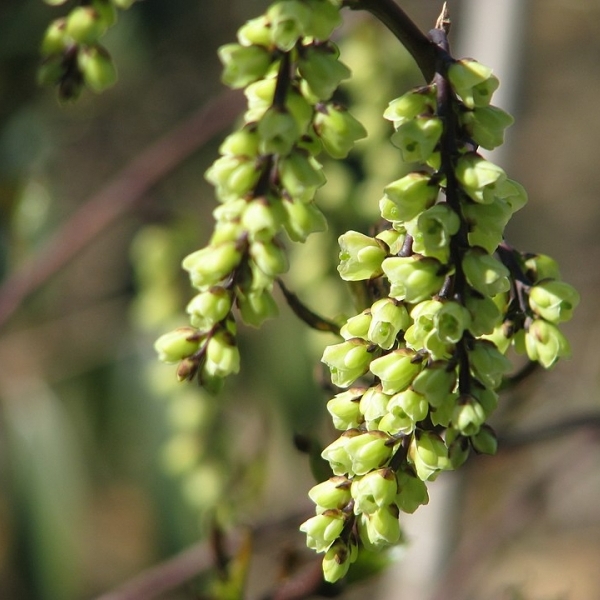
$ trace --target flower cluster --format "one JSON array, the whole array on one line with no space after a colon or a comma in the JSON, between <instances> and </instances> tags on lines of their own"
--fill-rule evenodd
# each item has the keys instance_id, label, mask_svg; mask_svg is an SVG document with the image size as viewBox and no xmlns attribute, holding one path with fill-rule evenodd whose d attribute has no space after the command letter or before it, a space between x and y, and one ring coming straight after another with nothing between
<instances>
[{"instance_id":1,"label":"flower cluster","mask_svg":"<svg viewBox=\"0 0 600 600\"><path fill-rule=\"evenodd\" d=\"M346 157L356 140L366 135L364 128L332 97L340 82L351 73L339 60L337 47L328 39L340 21L339 6L333 0L283 0L272 5L263 16L247 22L238 32L238 43L222 46L218 53L224 66L223 81L232 88L244 88L248 103L242 128L227 137L220 148L220 156L207 171L206 177L215 187L220 204L214 211L215 228L207 246L187 256L182 262L197 293L188 306L191 325L162 336L155 344L161 359L167 362L179 362L178 377L183 380L197 376L202 385L212 391L217 390L226 376L239 370L240 360L236 340L235 306L245 324L258 326L278 310L271 294L274 280L287 269L287 259L281 237L283 230L292 241L304 241L310 233L326 229L325 218L314 202L315 192L325 181L317 156L322 150L336 158Z\"/></svg>"},{"instance_id":2,"label":"flower cluster","mask_svg":"<svg viewBox=\"0 0 600 600\"><path fill-rule=\"evenodd\" d=\"M339 273L345 281L361 281L372 293L373 305L347 320L340 332L344 341L326 348L322 360L329 367L333 384L342 389L327 405L335 427L344 433L322 452L335 476L313 487L309 495L316 505L317 514L302 525L309 547L324 554L323 569L328 582L344 576L361 547L381 549L400 540L399 511L410 513L429 500L425 482L435 479L440 472L458 468L471 451L494 454L498 442L486 421L498 402L497 390L512 366L505 354L511 345L547 368L569 352L569 346L556 324L569 319L579 299L575 289L560 280L554 263L548 257L522 255L503 241L504 229L511 215L526 203L526 192L499 167L477 153L478 146L491 149L502 143L504 131L513 118L489 102L499 82L489 69L473 60L455 60L448 56L430 85L416 89L391 102L384 115L395 126L392 140L406 162L414 163L414 170L386 187L379 206L385 225L373 238L352 230L341 236Z\"/></svg>"},{"instance_id":3,"label":"flower cluster","mask_svg":"<svg viewBox=\"0 0 600 600\"><path fill-rule=\"evenodd\" d=\"M38 74L39 83L58 86L59 97L64 100L77 99L85 85L95 92L100 92L114 84L116 80L116 70L110 54L100 43L100 39L117 20L117 9L128 9L136 0L92 0L88 2L80 2L65 17L54 20L46 30L41 46L42 62ZM45 0L49 5L64 5L68 0Z\"/></svg>"}]
</instances>

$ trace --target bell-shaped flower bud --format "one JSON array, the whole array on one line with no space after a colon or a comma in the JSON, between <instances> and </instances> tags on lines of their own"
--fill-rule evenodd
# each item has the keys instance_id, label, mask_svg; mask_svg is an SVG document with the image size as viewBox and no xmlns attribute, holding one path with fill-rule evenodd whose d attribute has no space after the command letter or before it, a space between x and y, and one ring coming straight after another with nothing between
<instances>
[{"instance_id":1,"label":"bell-shaped flower bud","mask_svg":"<svg viewBox=\"0 0 600 600\"><path fill-rule=\"evenodd\" d=\"M201 330L208 331L215 324L223 320L229 315L232 305L232 295L230 291L218 286L215 286L197 295L191 300L186 309L190 316L191 324Z\"/></svg>"},{"instance_id":2,"label":"bell-shaped flower bud","mask_svg":"<svg viewBox=\"0 0 600 600\"><path fill-rule=\"evenodd\" d=\"M43 57L54 55L62 54L70 42L69 36L66 30L66 19L62 18L53 21L47 28L43 37L40 50Z\"/></svg>"},{"instance_id":3,"label":"bell-shaped flower bud","mask_svg":"<svg viewBox=\"0 0 600 600\"><path fill-rule=\"evenodd\" d=\"M387 394L395 394L406 389L411 383L417 374L421 369L421 364L416 358L415 353L407 349L399 349L374 360L371 362L370 369L373 374L380 378L383 392Z\"/></svg>"},{"instance_id":4,"label":"bell-shaped flower bud","mask_svg":"<svg viewBox=\"0 0 600 600\"><path fill-rule=\"evenodd\" d=\"M391 138L392 143L400 150L403 161L410 163L424 163L430 158L436 147L441 137L443 130L443 125L441 119L434 117L418 117L401 124Z\"/></svg>"},{"instance_id":5,"label":"bell-shaped flower bud","mask_svg":"<svg viewBox=\"0 0 600 600\"><path fill-rule=\"evenodd\" d=\"M406 122L414 119L419 116L433 116L437 105L435 89L432 85L412 90L390 102L383 115L385 119L392 121L396 129Z\"/></svg>"},{"instance_id":6,"label":"bell-shaped flower bud","mask_svg":"<svg viewBox=\"0 0 600 600\"><path fill-rule=\"evenodd\" d=\"M472 396L461 396L458 400L454 410L452 421L452 427L463 435L469 437L478 433L486 418L486 412L480 403Z\"/></svg>"},{"instance_id":7,"label":"bell-shaped flower bud","mask_svg":"<svg viewBox=\"0 0 600 600\"><path fill-rule=\"evenodd\" d=\"M424 396L410 388L402 392L393 395L388 405L388 410L394 413L401 412L411 419L414 424L426 418L429 411L429 405L427 400Z\"/></svg>"},{"instance_id":8,"label":"bell-shaped flower bud","mask_svg":"<svg viewBox=\"0 0 600 600\"><path fill-rule=\"evenodd\" d=\"M414 255L409 257L391 257L384 260L381 265L384 272L390 281L391 287L389 295L398 300L403 300L408 303L416 303L430 297L439 291L445 281L441 263L435 259Z\"/></svg>"},{"instance_id":9,"label":"bell-shaped flower bud","mask_svg":"<svg viewBox=\"0 0 600 600\"><path fill-rule=\"evenodd\" d=\"M348 319L346 323L340 328L340 333L344 339L348 340L354 338L360 338L368 342L368 333L372 318L370 309L366 309L365 311Z\"/></svg>"},{"instance_id":10,"label":"bell-shaped flower bud","mask_svg":"<svg viewBox=\"0 0 600 600\"><path fill-rule=\"evenodd\" d=\"M530 360L539 362L545 368L549 368L555 364L560 357L569 357L571 352L569 343L566 338L555 325L542 319L535 319L527 331L525 337L525 346L527 354Z\"/></svg>"},{"instance_id":11,"label":"bell-shaped flower bud","mask_svg":"<svg viewBox=\"0 0 600 600\"><path fill-rule=\"evenodd\" d=\"M247 203L241 217L241 223L243 230L247 232L250 241L269 242L278 232L282 225L285 213L281 204L277 199L271 202L265 198L261 197Z\"/></svg>"},{"instance_id":12,"label":"bell-shaped flower bud","mask_svg":"<svg viewBox=\"0 0 600 600\"><path fill-rule=\"evenodd\" d=\"M263 47L257 45L243 46L239 44L232 43L221 46L218 50L218 55L224 67L222 78L223 83L234 89L241 88L264 77L268 70L273 59L271 53Z\"/></svg>"},{"instance_id":13,"label":"bell-shaped flower bud","mask_svg":"<svg viewBox=\"0 0 600 600\"><path fill-rule=\"evenodd\" d=\"M313 38L317 40L327 40L331 35L334 29L342 23L339 4L334 1L328 0L305 0L310 9L310 18L308 22L305 26L305 35Z\"/></svg>"},{"instance_id":14,"label":"bell-shaped flower bud","mask_svg":"<svg viewBox=\"0 0 600 600\"><path fill-rule=\"evenodd\" d=\"M472 59L463 59L454 62L448 69L448 77L452 87L456 93L460 96L464 103L469 108L489 106L493 94L499 85L499 81L492 73L492 69Z\"/></svg>"},{"instance_id":15,"label":"bell-shaped flower bud","mask_svg":"<svg viewBox=\"0 0 600 600\"><path fill-rule=\"evenodd\" d=\"M257 156L259 152L259 137L256 128L247 126L232 133L226 137L219 148L219 152L223 155L230 156L241 156L249 158L253 158Z\"/></svg>"},{"instance_id":16,"label":"bell-shaped flower bud","mask_svg":"<svg viewBox=\"0 0 600 600\"><path fill-rule=\"evenodd\" d=\"M309 130L308 128L312 123L315 110L313 105L297 90L295 88L291 88L286 95L285 107L295 119L299 130L303 136L313 132L312 128Z\"/></svg>"},{"instance_id":17,"label":"bell-shaped flower bud","mask_svg":"<svg viewBox=\"0 0 600 600\"><path fill-rule=\"evenodd\" d=\"M287 271L288 267L288 260L284 248L274 242L263 241L265 242L255 242L250 245L249 252L250 256L258 268L266 275L273 278Z\"/></svg>"},{"instance_id":18,"label":"bell-shaped flower bud","mask_svg":"<svg viewBox=\"0 0 600 600\"><path fill-rule=\"evenodd\" d=\"M117 19L117 12L115 4L112 2L107 2L104 0L92 0L90 4L93 8L98 13L99 17L104 23L107 29L116 23Z\"/></svg>"},{"instance_id":19,"label":"bell-shaped flower bud","mask_svg":"<svg viewBox=\"0 0 600 600\"><path fill-rule=\"evenodd\" d=\"M241 216L247 205L246 201L242 199L229 202L225 205L220 206L212 212L216 220L215 227L208 244L213 247L219 246L225 243L237 243L245 234L239 222ZM224 210L227 207L231 207L232 211Z\"/></svg>"},{"instance_id":20,"label":"bell-shaped flower bud","mask_svg":"<svg viewBox=\"0 0 600 600\"><path fill-rule=\"evenodd\" d=\"M463 259L462 266L468 283L478 292L486 296L492 297L497 295L510 289L509 272L507 268L498 260L480 248L473 248L467 251Z\"/></svg>"},{"instance_id":21,"label":"bell-shaped flower bud","mask_svg":"<svg viewBox=\"0 0 600 600\"><path fill-rule=\"evenodd\" d=\"M476 337L491 333L495 327L499 325L502 317L499 309L495 302L488 296L481 296L471 293L466 296L465 304L466 308L469 312L471 318L468 327L469 331Z\"/></svg>"},{"instance_id":22,"label":"bell-shaped flower bud","mask_svg":"<svg viewBox=\"0 0 600 600\"><path fill-rule=\"evenodd\" d=\"M245 324L258 327L266 320L277 316L278 312L278 307L271 293L268 289L261 289L257 290L252 290L246 293L242 291L238 291L236 303Z\"/></svg>"},{"instance_id":23,"label":"bell-shaped flower bud","mask_svg":"<svg viewBox=\"0 0 600 600\"><path fill-rule=\"evenodd\" d=\"M501 384L503 375L510 371L512 367L510 360L502 354L492 342L485 340L479 340L474 343L473 347L468 353L469 363L473 374L486 388L496 389Z\"/></svg>"},{"instance_id":24,"label":"bell-shaped flower bud","mask_svg":"<svg viewBox=\"0 0 600 600\"><path fill-rule=\"evenodd\" d=\"M363 513L372 514L381 508L386 507L394 502L398 490L398 486L394 470L387 468L374 470L361 477L355 477L352 482L351 489L351 495L355 502L354 511L357 515Z\"/></svg>"},{"instance_id":25,"label":"bell-shaped flower bud","mask_svg":"<svg viewBox=\"0 0 600 600\"><path fill-rule=\"evenodd\" d=\"M399 227L402 231L394 229L386 229L377 234L375 237L385 243L388 250L388 255L397 255L401 250L406 238L406 234L403 227Z\"/></svg>"},{"instance_id":26,"label":"bell-shaped flower bud","mask_svg":"<svg viewBox=\"0 0 600 600\"><path fill-rule=\"evenodd\" d=\"M327 402L327 409L331 416L335 428L339 430L345 430L358 427L363 422L364 418L360 409L360 401L365 388L352 388L344 392L337 394Z\"/></svg>"},{"instance_id":27,"label":"bell-shaped flower bud","mask_svg":"<svg viewBox=\"0 0 600 600\"><path fill-rule=\"evenodd\" d=\"M259 122L258 127L258 133L260 137L259 148L263 154L275 154L286 155L290 153L294 145L298 140L301 134L296 120L292 114L286 110L281 110L279 107L273 106L266 111Z\"/></svg>"},{"instance_id":28,"label":"bell-shaped flower bud","mask_svg":"<svg viewBox=\"0 0 600 600\"><path fill-rule=\"evenodd\" d=\"M345 448L351 461L350 473L354 475L364 475L369 472L382 466L390 459L393 452L393 446L392 441L388 435L380 431L369 431L369 432L348 438Z\"/></svg>"},{"instance_id":29,"label":"bell-shaped flower bud","mask_svg":"<svg viewBox=\"0 0 600 600\"><path fill-rule=\"evenodd\" d=\"M416 350L420 350L424 348L426 340L429 334L433 332L434 326L434 315L441 310L443 306L442 302L435 300L423 300L414 306L410 313L413 323L406 331L404 335L406 343Z\"/></svg>"},{"instance_id":30,"label":"bell-shaped flower bud","mask_svg":"<svg viewBox=\"0 0 600 600\"><path fill-rule=\"evenodd\" d=\"M417 476L423 481L429 480L433 477L440 471L448 468L448 450L442 439L437 435L431 432L425 431L417 431L413 436L409 449L408 455L411 462L415 469Z\"/></svg>"},{"instance_id":31,"label":"bell-shaped flower bud","mask_svg":"<svg viewBox=\"0 0 600 600\"><path fill-rule=\"evenodd\" d=\"M344 577L347 573L351 564L356 560L357 552L352 553L352 549L347 543L338 538L327 550L324 556L322 563L323 576L325 580L330 583L334 583Z\"/></svg>"},{"instance_id":32,"label":"bell-shaped flower bud","mask_svg":"<svg viewBox=\"0 0 600 600\"><path fill-rule=\"evenodd\" d=\"M346 281L357 281L374 278L382 274L382 263L387 255L386 251L378 240L352 230L340 236L338 240L340 247L340 262L338 270L342 279Z\"/></svg>"},{"instance_id":33,"label":"bell-shaped flower bud","mask_svg":"<svg viewBox=\"0 0 600 600\"><path fill-rule=\"evenodd\" d=\"M261 172L258 163L255 159L241 156L223 156L213 162L205 174L205 178L216 187L216 191L220 200L224 202L241 197L248 193L257 183L260 177Z\"/></svg>"},{"instance_id":34,"label":"bell-shaped flower bud","mask_svg":"<svg viewBox=\"0 0 600 600\"><path fill-rule=\"evenodd\" d=\"M341 476L335 476L314 486L309 490L308 495L313 502L317 505L317 510L320 514L326 510L337 509L342 509L349 503L352 498L350 490L351 486L351 481L345 477Z\"/></svg>"},{"instance_id":35,"label":"bell-shaped flower bud","mask_svg":"<svg viewBox=\"0 0 600 600\"><path fill-rule=\"evenodd\" d=\"M66 32L77 44L91 45L96 44L101 36L106 32L107 26L106 22L95 8L91 6L80 6L73 9L66 18Z\"/></svg>"},{"instance_id":36,"label":"bell-shaped flower bud","mask_svg":"<svg viewBox=\"0 0 600 600\"><path fill-rule=\"evenodd\" d=\"M361 540L367 549L376 550L395 544L401 539L401 530L398 518L399 512L396 505L391 505L379 509L370 514L361 514L358 520L359 527L358 527Z\"/></svg>"},{"instance_id":37,"label":"bell-shaped flower bud","mask_svg":"<svg viewBox=\"0 0 600 600\"><path fill-rule=\"evenodd\" d=\"M310 22L310 9L305 3L299 0L282 0L271 5L266 14L270 23L271 33L271 41L282 51L290 51L295 45L298 39L304 36L306 28Z\"/></svg>"},{"instance_id":38,"label":"bell-shaped flower bud","mask_svg":"<svg viewBox=\"0 0 600 600\"><path fill-rule=\"evenodd\" d=\"M277 81L275 77L268 78L259 80L245 87L244 94L247 99L248 109L244 115L244 119L246 123L253 123L259 121L265 113L273 104L274 94Z\"/></svg>"},{"instance_id":39,"label":"bell-shaped flower bud","mask_svg":"<svg viewBox=\"0 0 600 600\"><path fill-rule=\"evenodd\" d=\"M486 149L491 150L503 144L504 140L504 130L508 127L513 124L514 120L512 116L498 107L492 106L476 107L473 111L467 111L461 115L461 121L467 132L476 144Z\"/></svg>"},{"instance_id":40,"label":"bell-shaped flower bud","mask_svg":"<svg viewBox=\"0 0 600 600\"><path fill-rule=\"evenodd\" d=\"M175 363L195 353L198 349L200 344L200 340L197 335L197 330L190 327L181 327L159 337L155 342L154 346L160 361L168 363Z\"/></svg>"},{"instance_id":41,"label":"bell-shaped flower bud","mask_svg":"<svg viewBox=\"0 0 600 600\"><path fill-rule=\"evenodd\" d=\"M280 159L278 163L278 170L280 181L289 194L292 199L304 202L308 202L314 198L315 191L324 184L326 180L320 164L306 152L300 151L295 151L290 154Z\"/></svg>"},{"instance_id":42,"label":"bell-shaped flower bud","mask_svg":"<svg viewBox=\"0 0 600 600\"><path fill-rule=\"evenodd\" d=\"M405 306L389 298L382 298L374 303L371 308L371 317L368 328L367 337L370 341L378 345L382 348L388 350L394 346L398 333L408 327L410 323L410 318Z\"/></svg>"},{"instance_id":43,"label":"bell-shaped flower bud","mask_svg":"<svg viewBox=\"0 0 600 600\"><path fill-rule=\"evenodd\" d=\"M321 108L316 114L314 118L314 129L321 140L326 151L331 157L338 159L345 158L353 147L355 142L367 136L365 128L344 108L334 103L329 103Z\"/></svg>"},{"instance_id":44,"label":"bell-shaped flower bud","mask_svg":"<svg viewBox=\"0 0 600 600\"><path fill-rule=\"evenodd\" d=\"M435 426L446 428L450 427L451 422L458 395L455 391L454 393L447 395L443 401L436 407L431 409L429 415L431 423Z\"/></svg>"},{"instance_id":45,"label":"bell-shaped flower bud","mask_svg":"<svg viewBox=\"0 0 600 600\"><path fill-rule=\"evenodd\" d=\"M369 347L367 343L359 339L350 339L339 344L328 346L324 350L322 361L329 367L333 384L343 388L349 386L368 371L373 355L369 351Z\"/></svg>"},{"instance_id":46,"label":"bell-shaped flower bud","mask_svg":"<svg viewBox=\"0 0 600 600\"><path fill-rule=\"evenodd\" d=\"M225 377L231 374L239 372L240 366L240 355L235 338L228 330L223 329L211 336L207 345L206 356L207 358L203 369L212 376L221 377Z\"/></svg>"},{"instance_id":47,"label":"bell-shaped flower bud","mask_svg":"<svg viewBox=\"0 0 600 600\"><path fill-rule=\"evenodd\" d=\"M373 386L366 390L361 399L359 406L361 414L362 414L367 422L368 429L375 429L375 427L369 426L370 423L375 422L387 412L387 408L390 397L389 395L382 392L381 386Z\"/></svg>"},{"instance_id":48,"label":"bell-shaped flower bud","mask_svg":"<svg viewBox=\"0 0 600 600\"><path fill-rule=\"evenodd\" d=\"M559 267L556 261L547 255L541 254L536 254L528 257L525 262L526 272L532 281L536 284L545 279L551 279L560 280L560 274Z\"/></svg>"},{"instance_id":49,"label":"bell-shaped flower bud","mask_svg":"<svg viewBox=\"0 0 600 600\"><path fill-rule=\"evenodd\" d=\"M396 497L395 502L399 509L404 512L410 514L414 513L419 506L429 504L429 498L426 485L422 480L402 470L397 473L398 493Z\"/></svg>"},{"instance_id":50,"label":"bell-shaped flower bud","mask_svg":"<svg viewBox=\"0 0 600 600\"><path fill-rule=\"evenodd\" d=\"M405 224L409 234L413 236L413 251L439 260L444 263L448 261L450 252L449 248L451 237L458 232L460 225L460 220L456 212L445 203L440 203L422 212L417 218Z\"/></svg>"},{"instance_id":51,"label":"bell-shaped flower bud","mask_svg":"<svg viewBox=\"0 0 600 600\"><path fill-rule=\"evenodd\" d=\"M268 18L263 14L262 16L249 20L238 30L237 35L239 43L245 46L249 46L254 45L263 46L268 48L271 44L271 35Z\"/></svg>"},{"instance_id":52,"label":"bell-shaped flower bud","mask_svg":"<svg viewBox=\"0 0 600 600\"><path fill-rule=\"evenodd\" d=\"M305 79L309 86L312 93L320 100L329 100L341 82L341 81L350 77L351 73L348 67L338 60L338 53L336 49L330 45L326 46L318 45L320 46L308 46L299 61L298 67L301 76Z\"/></svg>"},{"instance_id":53,"label":"bell-shaped flower bud","mask_svg":"<svg viewBox=\"0 0 600 600\"><path fill-rule=\"evenodd\" d=\"M450 433L454 433L454 430L448 429L446 436L446 442L448 445L448 450L449 462L452 469L456 470L464 464L468 458L470 451L469 439L456 433L456 437L450 435Z\"/></svg>"},{"instance_id":54,"label":"bell-shaped flower bud","mask_svg":"<svg viewBox=\"0 0 600 600\"><path fill-rule=\"evenodd\" d=\"M113 85L117 79L117 72L113 61L107 50L99 45L81 48L80 49L77 56L77 62L85 83L89 88L96 92L101 92Z\"/></svg>"},{"instance_id":55,"label":"bell-shaped flower bud","mask_svg":"<svg viewBox=\"0 0 600 600\"><path fill-rule=\"evenodd\" d=\"M342 532L345 522L345 516L341 510L332 509L324 512L309 519L300 525L300 531L306 533L307 537L307 546L317 552L322 552L326 551Z\"/></svg>"},{"instance_id":56,"label":"bell-shaped flower bud","mask_svg":"<svg viewBox=\"0 0 600 600\"><path fill-rule=\"evenodd\" d=\"M326 447L321 453L321 457L329 463L332 470L335 475L340 475L353 474L352 469L352 459L348 451L347 447L352 437L362 435L357 429L350 429L343 434Z\"/></svg>"},{"instance_id":57,"label":"bell-shaped flower bud","mask_svg":"<svg viewBox=\"0 0 600 600\"><path fill-rule=\"evenodd\" d=\"M211 245L196 251L184 258L181 266L190 273L190 278L194 287L199 288L215 285L231 273L237 266L241 259L242 255L235 242L231 241L222 243L215 246Z\"/></svg>"},{"instance_id":58,"label":"bell-shaped flower bud","mask_svg":"<svg viewBox=\"0 0 600 600\"><path fill-rule=\"evenodd\" d=\"M465 330L468 329L471 323L471 317L469 311L463 306L457 302L449 301L443 303L442 307L434 316L434 325L438 336L442 341L450 343L457 343L462 337Z\"/></svg>"},{"instance_id":59,"label":"bell-shaped flower bud","mask_svg":"<svg viewBox=\"0 0 600 600\"><path fill-rule=\"evenodd\" d=\"M424 397L431 406L436 407L440 406L445 399L452 393L456 385L457 377L455 367L451 367L444 361L435 361L420 372L415 378L411 385L413 390Z\"/></svg>"},{"instance_id":60,"label":"bell-shaped flower bud","mask_svg":"<svg viewBox=\"0 0 600 600\"><path fill-rule=\"evenodd\" d=\"M421 172L412 172L389 184L385 189L385 196L380 201L379 205L382 217L391 222L408 221L416 217L425 210L433 205L438 194L439 188L431 183L431 178L429 174Z\"/></svg>"},{"instance_id":61,"label":"bell-shaped flower bud","mask_svg":"<svg viewBox=\"0 0 600 600\"><path fill-rule=\"evenodd\" d=\"M502 241L504 236L504 230L512 214L510 206L503 200L496 198L491 204L466 204L463 208L463 215L469 223L468 241L471 246L478 246L484 249L490 254L494 252Z\"/></svg>"},{"instance_id":62,"label":"bell-shaped flower bud","mask_svg":"<svg viewBox=\"0 0 600 600\"><path fill-rule=\"evenodd\" d=\"M497 436L493 430L489 425L482 425L478 433L471 437L471 443L474 449L478 453L492 455L496 454L498 446Z\"/></svg>"},{"instance_id":63,"label":"bell-shaped flower bud","mask_svg":"<svg viewBox=\"0 0 600 600\"><path fill-rule=\"evenodd\" d=\"M502 354L506 354L517 333L523 333L522 328L515 332L514 324L510 321L503 321L490 333L482 335L481 338L492 342Z\"/></svg>"},{"instance_id":64,"label":"bell-shaped flower bud","mask_svg":"<svg viewBox=\"0 0 600 600\"><path fill-rule=\"evenodd\" d=\"M579 293L570 285L562 281L552 280L545 280L532 287L529 296L529 304L532 310L544 319L552 323L557 323L571 320L573 311L579 303L580 299Z\"/></svg>"},{"instance_id":65,"label":"bell-shaped flower bud","mask_svg":"<svg viewBox=\"0 0 600 600\"><path fill-rule=\"evenodd\" d=\"M459 182L469 197L476 202L483 204L492 204L499 186L506 180L506 174L504 170L498 166L475 153L467 153L460 157L457 164L456 171L456 175Z\"/></svg>"},{"instance_id":66,"label":"bell-shaped flower bud","mask_svg":"<svg viewBox=\"0 0 600 600\"><path fill-rule=\"evenodd\" d=\"M507 179L496 185L496 197L507 203L510 208L512 213L514 213L524 207L527 202L528 198L527 192L521 184L511 179Z\"/></svg>"},{"instance_id":67,"label":"bell-shaped flower bud","mask_svg":"<svg viewBox=\"0 0 600 600\"><path fill-rule=\"evenodd\" d=\"M292 241L297 241L304 242L310 234L327 230L327 221L324 215L318 207L313 202L305 203L297 200L287 201L284 200L282 205L286 213L286 218L284 224L285 230Z\"/></svg>"}]
</instances>

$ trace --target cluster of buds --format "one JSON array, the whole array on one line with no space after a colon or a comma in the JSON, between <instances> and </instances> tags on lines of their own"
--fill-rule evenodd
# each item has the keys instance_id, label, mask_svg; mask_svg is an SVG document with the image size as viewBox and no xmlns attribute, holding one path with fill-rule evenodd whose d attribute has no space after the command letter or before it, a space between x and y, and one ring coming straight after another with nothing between
<instances>
[{"instance_id":1,"label":"cluster of buds","mask_svg":"<svg viewBox=\"0 0 600 600\"><path fill-rule=\"evenodd\" d=\"M62 100L72 100L78 97L85 86L96 92L100 92L114 84L117 76L115 66L109 53L99 42L108 29L114 25L117 19L117 9L128 9L136 0L92 0L85 2L81 1L64 17L54 20L46 30L41 46L42 62L38 74L39 82L45 85L57 85L59 96ZM64 5L68 0L45 0L49 5Z\"/></svg>"},{"instance_id":2,"label":"cluster of buds","mask_svg":"<svg viewBox=\"0 0 600 600\"><path fill-rule=\"evenodd\" d=\"M413 171L387 186L379 207L385 226L373 237L351 230L340 237L340 276L347 281L362 281L374 300L373 304L348 320L340 332L345 341L325 348L322 361L329 367L333 384L343 390L327 403L335 427L344 433L321 453L335 475L312 488L309 495L316 505L317 514L302 525L309 547L326 554L323 563L325 579L333 582L345 575L361 547L380 549L398 542L402 536L398 518L400 511L411 513L428 500L426 484L443 471L458 468L471 452L494 454L498 442L486 420L497 405L498 389L512 365L505 353L512 346L547 368L569 353L569 344L556 325L570 318L579 298L574 288L560 280L555 263L547 257L523 255L503 242L504 229L511 215L526 203L526 192L500 168L477 153L478 146L491 149L501 144L511 116L489 103L498 81L489 68L473 60L455 60L445 53L432 84L414 90L391 102L383 116L394 124L393 144L399 148L403 161L416 164Z\"/></svg>"},{"instance_id":3,"label":"cluster of buds","mask_svg":"<svg viewBox=\"0 0 600 600\"><path fill-rule=\"evenodd\" d=\"M155 345L161 359L167 362L179 362L178 377L182 380L196 378L209 391L218 390L226 376L239 370L240 362L236 339L235 308L244 323L257 327L278 310L271 293L275 279L287 270L287 259L281 235L284 231L292 241L304 241L310 233L326 229L325 218L314 202L315 192L325 181L317 156L322 150L336 158L346 157L356 140L366 136L364 128L332 97L340 82L351 73L338 59L338 49L328 38L340 21L338 3L333 0L282 0L272 5L263 16L247 22L238 32L238 43L222 46L218 53L224 66L223 81L232 88L244 88L248 103L242 127L227 137L220 148L220 156L207 171L206 178L215 188L220 204L214 211L215 228L207 246L187 256L182 262L198 295L187 305L192 325L162 336Z\"/></svg>"}]
</instances>

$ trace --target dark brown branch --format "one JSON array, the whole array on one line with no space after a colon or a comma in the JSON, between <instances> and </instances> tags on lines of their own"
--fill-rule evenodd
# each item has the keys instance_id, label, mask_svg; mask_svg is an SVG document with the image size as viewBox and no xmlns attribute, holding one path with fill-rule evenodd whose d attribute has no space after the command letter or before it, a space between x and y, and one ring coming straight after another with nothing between
<instances>
[{"instance_id":1,"label":"dark brown branch","mask_svg":"<svg viewBox=\"0 0 600 600\"><path fill-rule=\"evenodd\" d=\"M133 209L149 190L215 135L230 125L243 107L243 96L238 92L226 92L208 103L192 116L136 157L110 182L80 207L70 219L61 225L43 249L36 253L33 257L5 279L0 288L0 327L9 319L27 297L43 285L94 239L118 219Z\"/></svg>"},{"instance_id":2,"label":"dark brown branch","mask_svg":"<svg viewBox=\"0 0 600 600\"><path fill-rule=\"evenodd\" d=\"M315 313L303 304L295 293L291 292L285 285L281 279L277 277L276 281L288 304L295 315L310 327L318 331L334 333L339 336L339 326L334 322Z\"/></svg>"},{"instance_id":3,"label":"dark brown branch","mask_svg":"<svg viewBox=\"0 0 600 600\"><path fill-rule=\"evenodd\" d=\"M427 82L431 81L435 73L437 55L439 50L393 0L345 0L343 4L353 10L363 10L369 12L385 25L398 39L412 56Z\"/></svg>"}]
</instances>

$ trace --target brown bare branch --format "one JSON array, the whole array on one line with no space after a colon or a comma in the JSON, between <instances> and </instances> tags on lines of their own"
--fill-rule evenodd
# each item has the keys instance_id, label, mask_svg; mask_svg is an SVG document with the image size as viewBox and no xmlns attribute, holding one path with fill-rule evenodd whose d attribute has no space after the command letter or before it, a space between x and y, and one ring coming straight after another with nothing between
<instances>
[{"instance_id":1,"label":"brown bare branch","mask_svg":"<svg viewBox=\"0 0 600 600\"><path fill-rule=\"evenodd\" d=\"M28 261L7 277L0 287L0 327L9 319L28 296L43 285L111 224L133 209L150 189L215 135L229 126L243 107L243 96L238 92L228 91L210 101L197 112L133 159L115 178L83 204L66 222L61 225L44 247Z\"/></svg>"}]
</instances>

